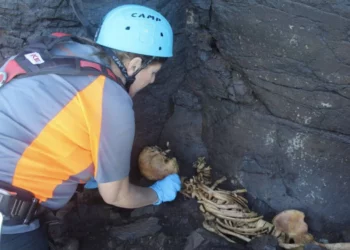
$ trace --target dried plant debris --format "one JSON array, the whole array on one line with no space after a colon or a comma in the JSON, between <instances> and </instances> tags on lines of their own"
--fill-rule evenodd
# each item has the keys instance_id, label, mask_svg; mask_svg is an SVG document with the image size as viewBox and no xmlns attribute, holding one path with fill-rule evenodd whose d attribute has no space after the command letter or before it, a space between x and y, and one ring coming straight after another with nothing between
<instances>
[{"instance_id":1,"label":"dried plant debris","mask_svg":"<svg viewBox=\"0 0 350 250\"><path fill-rule=\"evenodd\" d=\"M211 176L211 167L207 165L204 158L199 158L194 165L197 170L197 175L189 179L182 178L183 187L182 194L189 198L196 198L199 204L205 219L202 226L209 231L219 235L228 241L234 243L238 239L248 242L252 239L264 235L273 235L278 239L280 246L286 249L302 249L305 244L312 243L317 244L331 250L350 250L350 243L326 244L320 244L314 241L313 236L308 233L308 227L304 220L305 215L301 212L296 210L288 210L279 214L273 219L273 223L269 223L256 213L249 209L247 200L241 194L246 192L245 189L230 191L218 188L218 186L226 180L226 176L214 182Z\"/></svg>"}]
</instances>

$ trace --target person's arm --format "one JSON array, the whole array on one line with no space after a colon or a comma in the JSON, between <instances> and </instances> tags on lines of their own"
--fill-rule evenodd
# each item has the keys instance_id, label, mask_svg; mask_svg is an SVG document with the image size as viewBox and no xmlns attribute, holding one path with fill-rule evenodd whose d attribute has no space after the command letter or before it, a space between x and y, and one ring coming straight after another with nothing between
<instances>
[{"instance_id":1,"label":"person's arm","mask_svg":"<svg viewBox=\"0 0 350 250\"><path fill-rule=\"evenodd\" d=\"M136 186L130 183L128 177L124 178L123 180L107 183L98 184L100 193L106 203L116 206L120 207L129 208L136 208L152 204L154 205L158 205L165 202L173 201L176 197L177 193L181 188L181 181L178 174L171 174L163 179L156 182L148 188Z\"/></svg>"},{"instance_id":2,"label":"person's arm","mask_svg":"<svg viewBox=\"0 0 350 250\"><path fill-rule=\"evenodd\" d=\"M129 182L129 176L119 181L98 184L99 191L102 197L107 204L113 205L118 207L129 208L136 208L145 206L153 204L157 202L158 198L157 193L153 189L145 187L141 187L134 185Z\"/></svg>"},{"instance_id":3,"label":"person's arm","mask_svg":"<svg viewBox=\"0 0 350 250\"><path fill-rule=\"evenodd\" d=\"M95 83L103 88L102 106L91 98L82 96L82 101L90 102L84 106L87 114L87 120L89 125L93 160L95 173L94 177L98 185L99 191L106 203L119 207L130 208L135 208L153 204L157 205L163 202L174 200L181 187L181 182L178 175L171 175L157 182L148 188L132 185L129 181L130 160L135 130L134 112L133 112L131 99L127 94L120 86L108 79L103 83L99 77ZM93 91L94 94L99 91Z\"/></svg>"}]
</instances>

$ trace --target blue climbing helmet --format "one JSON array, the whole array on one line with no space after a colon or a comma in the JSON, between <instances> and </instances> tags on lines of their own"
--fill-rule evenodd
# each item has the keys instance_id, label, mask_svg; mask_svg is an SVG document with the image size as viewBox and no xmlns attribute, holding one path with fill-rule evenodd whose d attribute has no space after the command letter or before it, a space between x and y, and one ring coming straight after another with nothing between
<instances>
[{"instance_id":1,"label":"blue climbing helmet","mask_svg":"<svg viewBox=\"0 0 350 250\"><path fill-rule=\"evenodd\" d=\"M112 10L104 17L103 22L95 37L96 43L105 47L131 53L155 57L173 57L173 32L171 26L164 16L154 10L144 6L138 5L123 5Z\"/></svg>"}]
</instances>

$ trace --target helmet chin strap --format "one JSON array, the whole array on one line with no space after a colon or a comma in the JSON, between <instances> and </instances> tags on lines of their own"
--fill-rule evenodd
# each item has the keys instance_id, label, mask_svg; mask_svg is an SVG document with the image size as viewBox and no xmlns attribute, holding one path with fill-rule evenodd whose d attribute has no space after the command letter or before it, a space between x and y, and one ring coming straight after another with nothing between
<instances>
[{"instance_id":1,"label":"helmet chin strap","mask_svg":"<svg viewBox=\"0 0 350 250\"><path fill-rule=\"evenodd\" d=\"M131 86L134 82L138 73L149 65L155 58L156 57L153 57L139 68L138 70L134 72L134 74L130 76L128 75L126 67L124 65L118 57L113 51L112 49L104 47L104 51L111 57L114 62L118 67L121 71L122 74L126 80L125 87L128 92Z\"/></svg>"},{"instance_id":2,"label":"helmet chin strap","mask_svg":"<svg viewBox=\"0 0 350 250\"><path fill-rule=\"evenodd\" d=\"M129 76L127 72L127 70L124 65L121 61L113 51L112 49L104 47L104 51L110 56L116 65L117 65L125 79L126 79L125 88L126 86L127 91L129 91L131 85L135 80L135 76Z\"/></svg>"}]
</instances>

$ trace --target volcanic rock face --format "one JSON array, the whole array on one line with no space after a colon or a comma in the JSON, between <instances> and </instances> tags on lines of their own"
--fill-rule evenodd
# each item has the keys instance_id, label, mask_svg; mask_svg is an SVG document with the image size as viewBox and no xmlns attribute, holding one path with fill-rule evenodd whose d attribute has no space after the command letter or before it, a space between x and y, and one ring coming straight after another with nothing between
<instances>
[{"instance_id":1,"label":"volcanic rock face","mask_svg":"<svg viewBox=\"0 0 350 250\"><path fill-rule=\"evenodd\" d=\"M175 57L167 62L158 77L157 83L141 92L135 99L136 124L137 128L133 158L134 164L143 146L170 143L170 147L185 169L199 156L206 156L213 167L224 172L241 183L258 202L273 211L288 209L299 209L305 212L310 229L320 231L343 231L350 222L349 210L350 188L350 108L350 6L348 1L286 0L253 0L249 1L235 0L191 0L129 1L85 0L80 3L87 17L96 29L106 11L117 5L127 3L144 4L158 10L168 18L175 31ZM0 61L14 54L27 42L39 35L60 31L81 35L85 33L66 0L58 1L50 0L24 0L20 1L0 0Z\"/></svg>"},{"instance_id":2,"label":"volcanic rock face","mask_svg":"<svg viewBox=\"0 0 350 250\"><path fill-rule=\"evenodd\" d=\"M346 212L350 208L348 203L350 174L349 170L350 132L349 120L350 90L349 78L350 74L349 55L350 46L348 29L350 22L350 7L347 1L338 1L334 4L317 1L217 1L192 1L192 5L187 8L187 29L191 46L188 50L186 84L200 98L202 106L202 138L207 148L210 161L213 167L228 173L246 187L250 193L272 209L279 211L290 208L302 209L306 214L310 228L314 230L327 231L338 230L349 225L350 217Z\"/></svg>"}]
</instances>

